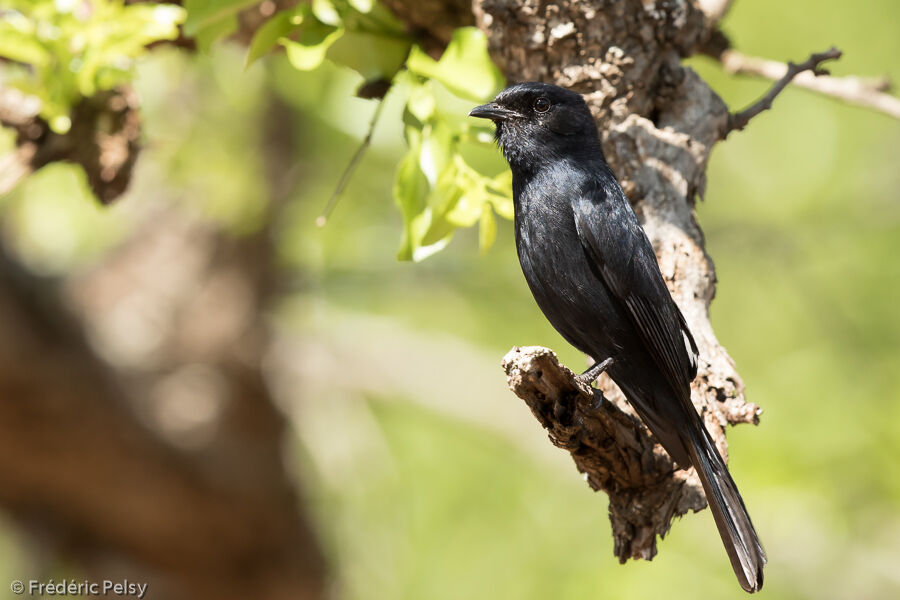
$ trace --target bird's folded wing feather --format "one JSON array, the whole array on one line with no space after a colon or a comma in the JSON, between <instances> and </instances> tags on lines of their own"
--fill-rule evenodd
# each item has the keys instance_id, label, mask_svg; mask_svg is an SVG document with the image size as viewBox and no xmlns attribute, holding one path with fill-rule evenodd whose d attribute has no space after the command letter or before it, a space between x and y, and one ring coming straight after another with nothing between
<instances>
[{"instance_id":1,"label":"bird's folded wing feather","mask_svg":"<svg viewBox=\"0 0 900 600\"><path fill-rule=\"evenodd\" d=\"M682 314L672 298L661 275L652 246L620 190L599 188L572 199L576 228L584 249L614 297L623 303L648 351L676 390L685 390L697 373L697 347Z\"/></svg>"}]
</instances>

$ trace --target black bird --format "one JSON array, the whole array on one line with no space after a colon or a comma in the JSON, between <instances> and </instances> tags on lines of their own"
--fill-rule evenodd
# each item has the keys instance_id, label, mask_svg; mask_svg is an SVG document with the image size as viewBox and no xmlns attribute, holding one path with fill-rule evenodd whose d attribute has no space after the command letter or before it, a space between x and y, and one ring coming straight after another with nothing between
<instances>
[{"instance_id":1,"label":"black bird","mask_svg":"<svg viewBox=\"0 0 900 600\"><path fill-rule=\"evenodd\" d=\"M491 119L496 124L496 138L512 170L517 252L525 278L542 312L568 342L594 359L596 365L580 376L591 384L604 370L615 381L652 433L682 468L695 467L738 580L745 591L754 592L762 588L765 554L734 481L690 399L690 384L697 372L697 347L685 320L666 287L653 248L602 153L598 132L590 111L580 94L552 85L532 82L514 85L503 90L492 103L473 108L469 116Z\"/></svg>"}]
</instances>

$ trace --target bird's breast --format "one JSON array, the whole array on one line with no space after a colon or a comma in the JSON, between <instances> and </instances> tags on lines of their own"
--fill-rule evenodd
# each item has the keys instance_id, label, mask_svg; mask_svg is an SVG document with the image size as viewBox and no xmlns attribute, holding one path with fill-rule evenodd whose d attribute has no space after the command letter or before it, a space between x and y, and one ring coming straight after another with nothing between
<instances>
[{"instance_id":1,"label":"bird's breast","mask_svg":"<svg viewBox=\"0 0 900 600\"><path fill-rule=\"evenodd\" d=\"M517 250L523 273L539 307L551 323L570 343L588 354L611 353L613 344L608 331L599 327L615 311L605 286L591 265L577 233L571 201L569 197L554 194L551 187L543 186L530 190L525 188L517 198L515 219Z\"/></svg>"}]
</instances>

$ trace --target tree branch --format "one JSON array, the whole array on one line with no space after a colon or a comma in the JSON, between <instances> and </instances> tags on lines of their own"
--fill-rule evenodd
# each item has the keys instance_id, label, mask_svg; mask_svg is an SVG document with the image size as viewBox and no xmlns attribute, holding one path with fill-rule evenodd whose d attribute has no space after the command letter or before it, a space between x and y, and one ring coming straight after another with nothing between
<instances>
[{"instance_id":1,"label":"tree branch","mask_svg":"<svg viewBox=\"0 0 900 600\"><path fill-rule=\"evenodd\" d=\"M681 471L627 406L620 407L612 400L604 398L602 393L579 381L574 373L560 364L552 350L540 347L515 347L504 357L503 364L510 389L526 402L534 415L547 431L553 444L570 452L578 469L592 489L606 491L610 500L609 509L614 539L614 553L623 564L629 558L650 559L657 554L656 536L664 537L674 517L703 509L707 503L700 483L693 471Z\"/></svg>"},{"instance_id":2,"label":"tree branch","mask_svg":"<svg viewBox=\"0 0 900 600\"><path fill-rule=\"evenodd\" d=\"M886 78L869 79L853 76L836 77L825 74L818 74L807 70L803 72L795 71L792 84L821 94L842 100L848 103L872 109L900 120L900 98L887 93L891 88L891 82ZM780 82L791 74L791 66L780 62L748 56L731 49L726 49L716 56L726 71L732 74L762 77Z\"/></svg>"},{"instance_id":3,"label":"tree branch","mask_svg":"<svg viewBox=\"0 0 900 600\"><path fill-rule=\"evenodd\" d=\"M17 150L0 158L0 194L11 191L25 176L54 161L67 161L82 165L90 187L101 202L110 203L123 193L130 182L132 172L140 147L139 141L141 124L138 112L138 99L136 93L126 86L98 93L90 98L84 98L71 109L72 127L65 135L52 131L47 123L37 115L37 106L34 99L16 90L0 87L0 124L12 128L16 133Z\"/></svg>"},{"instance_id":4,"label":"tree branch","mask_svg":"<svg viewBox=\"0 0 900 600\"><path fill-rule=\"evenodd\" d=\"M612 4L599 0L568 4L475 0L473 8L478 26L486 32L492 56L511 81L543 80L583 93L600 127L606 155L653 244L661 270L700 347L699 373L692 385L692 399L723 456L728 456L724 430L729 423L756 422L759 409L743 397L743 384L731 358L717 340L709 319L709 305L715 293L715 272L693 213L693 199L704 191L707 158L728 122L728 106L691 70L681 66L682 58L696 51L711 35L710 19L696 3L648 3L628 0ZM507 356L506 366L511 387L524 398L555 443L569 450L592 487L609 494L615 553L619 559L652 557L656 553L655 536L666 533L674 516L703 507L702 492L693 472L676 469L664 451L652 443L652 438L611 380L602 376L599 385L608 401L595 412L593 393L578 386L547 350L527 349Z\"/></svg>"}]
</instances>

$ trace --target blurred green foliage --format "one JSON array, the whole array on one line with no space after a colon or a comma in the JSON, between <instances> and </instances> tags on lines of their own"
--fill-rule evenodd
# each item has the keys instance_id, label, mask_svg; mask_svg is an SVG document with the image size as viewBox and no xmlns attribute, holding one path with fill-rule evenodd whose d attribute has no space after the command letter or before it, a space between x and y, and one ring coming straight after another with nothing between
<instances>
[{"instance_id":1,"label":"blurred green foliage","mask_svg":"<svg viewBox=\"0 0 900 600\"><path fill-rule=\"evenodd\" d=\"M379 81L390 82L408 98L403 114L404 136L409 150L398 164L392 189L395 202L405 223L398 259L420 261L445 247L457 229L479 225L479 246L484 253L493 243L496 236L496 214L512 219L511 180L506 172L491 176L466 161L467 150L478 152L477 146L491 146L491 129L465 118L471 103L489 101L504 85L504 79L488 55L485 34L473 27L460 28L454 35L439 60L433 59L406 35L403 28L386 9L372 2L317 0L308 5L302 4L274 15L256 33L246 56L249 65L278 44L284 47L290 64L302 72L320 68L326 60L352 69L362 75L364 85Z\"/></svg>"},{"instance_id":2,"label":"blurred green foliage","mask_svg":"<svg viewBox=\"0 0 900 600\"><path fill-rule=\"evenodd\" d=\"M70 164L43 169L0 202L4 221L34 268L57 273L83 268L127 235L136 212L170 201L241 231L259 225L260 206L270 195L261 125L273 96L291 106L299 176L276 232L284 283L292 291L272 316L275 326L310 342L304 362L352 355L338 370L316 369L328 382L327 394L298 389L295 402L316 414L317 439L298 425L298 448L308 499L335 571L335 596L348 599L747 598L736 584L708 512L676 522L652 563L615 564L604 498L589 491L564 453L553 448L521 402L505 390L498 360L513 344L548 344L573 368L584 360L551 329L534 304L518 269L509 224L499 220L495 248L481 255L475 230L458 231L462 242L415 266L395 261L396 242L408 227L390 201L395 169L407 155L404 118L411 96L403 81L388 96L371 147L327 227L316 229L315 219L369 125L375 102L353 97L364 76L326 60L316 71L300 72L282 55L268 57L244 71L245 55L219 43L206 55L188 57L168 48L140 62L135 83L143 99L147 143L131 193L108 211L88 203L83 179ZM764 407L761 425L729 431L731 465L769 553L764 599L883 600L900 597L900 368L900 171L895 167L900 125L885 116L789 88L768 111L713 152L706 201L696 208L720 280L711 311L716 334L736 360L750 399ZM833 73L900 77L899 5L891 0L861 3L738 1L724 26L742 52L794 61L833 43L846 52ZM729 77L708 60L689 60L734 109L756 100L769 83ZM488 145L458 142L465 162L491 178L504 172L502 157ZM21 545L0 539L0 576L22 577ZM436 105L458 103L457 115L472 105L431 79ZM477 417L489 408L497 418Z\"/></svg>"},{"instance_id":3,"label":"blurred green foliage","mask_svg":"<svg viewBox=\"0 0 900 600\"><path fill-rule=\"evenodd\" d=\"M1 0L0 5L0 56L20 64L18 69L6 67L0 72L2 85L12 85L40 100L40 114L57 133L65 133L71 126L69 111L79 99L130 81L134 59L146 52L146 46L154 41L175 39L178 35L178 24L184 20L184 10L176 5L146 3L126 5L123 0Z\"/></svg>"},{"instance_id":4,"label":"blurred green foliage","mask_svg":"<svg viewBox=\"0 0 900 600\"><path fill-rule=\"evenodd\" d=\"M457 229L479 225L479 247L485 252L496 238L496 215L512 219L511 183L506 173L486 173L469 162L472 154L484 154L484 146L492 145L490 128L465 118L470 103L490 100L504 86L504 79L488 55L485 35L472 26L458 30L439 60L434 60L415 43L389 11L371 0L314 0L275 13L259 28L250 43L245 60L247 66L277 48L283 48L291 65L302 72L320 69L326 61L352 69L363 77L360 87L381 82L395 85L409 98L403 118L408 153L399 163L392 190L405 224L398 257L402 260L420 260L445 247ZM0 5L0 55L17 62L20 68L3 69L4 80L40 100L41 114L56 132L65 133L71 125L69 110L81 98L130 81L132 60L152 41L177 38L179 22L204 51L238 29L238 13L257 2L245 0L187 0L182 7L106 0L79 2L75 0L4 0Z\"/></svg>"}]
</instances>

